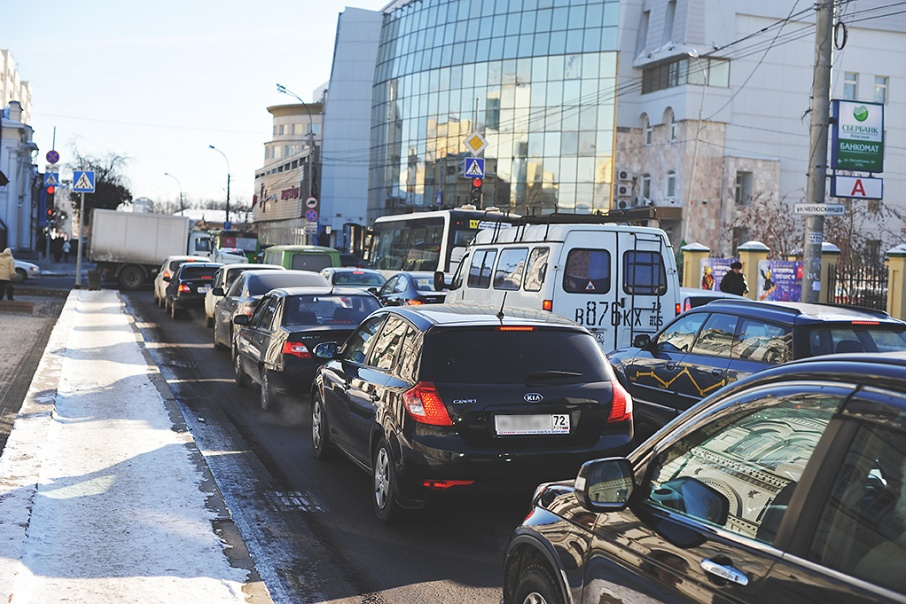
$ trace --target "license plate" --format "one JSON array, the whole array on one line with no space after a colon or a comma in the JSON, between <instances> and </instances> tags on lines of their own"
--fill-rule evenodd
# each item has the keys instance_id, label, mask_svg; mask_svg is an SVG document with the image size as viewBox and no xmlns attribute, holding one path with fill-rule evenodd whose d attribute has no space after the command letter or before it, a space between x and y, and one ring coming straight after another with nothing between
<instances>
[{"instance_id":1,"label":"license plate","mask_svg":"<svg viewBox=\"0 0 906 604\"><path fill-rule=\"evenodd\" d=\"M206 293L212 288L209 286L199 286L197 290L199 294L200 293Z\"/></svg>"},{"instance_id":2,"label":"license plate","mask_svg":"<svg viewBox=\"0 0 906 604\"><path fill-rule=\"evenodd\" d=\"M569 434L570 430L570 416L566 414L540 414L536 415L495 415L495 428L497 436L526 435Z\"/></svg>"}]
</instances>

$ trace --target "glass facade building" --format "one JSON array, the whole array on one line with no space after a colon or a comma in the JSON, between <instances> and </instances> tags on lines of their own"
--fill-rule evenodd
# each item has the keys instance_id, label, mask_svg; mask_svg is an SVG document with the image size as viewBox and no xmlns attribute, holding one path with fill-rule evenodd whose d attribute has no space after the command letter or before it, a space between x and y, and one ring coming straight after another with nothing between
<instances>
[{"instance_id":1,"label":"glass facade building","mask_svg":"<svg viewBox=\"0 0 906 604\"><path fill-rule=\"evenodd\" d=\"M414 0L389 6L384 17L374 81L368 209L368 223L381 215L457 207L469 202L471 179L464 176L464 159L471 156L463 141L473 132L479 132L488 143L483 152L486 175L482 189L482 207L494 206L524 214L559 212L589 213L610 208L614 153L619 0Z\"/></svg>"}]
</instances>

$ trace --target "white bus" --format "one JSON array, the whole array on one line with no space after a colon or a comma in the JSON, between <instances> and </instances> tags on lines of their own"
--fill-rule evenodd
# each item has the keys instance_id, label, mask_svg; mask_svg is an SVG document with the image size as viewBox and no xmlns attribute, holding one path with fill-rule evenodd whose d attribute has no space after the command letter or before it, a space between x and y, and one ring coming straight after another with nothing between
<instances>
[{"instance_id":1,"label":"white bus","mask_svg":"<svg viewBox=\"0 0 906 604\"><path fill-rule=\"evenodd\" d=\"M387 275L400 271L441 271L450 274L455 272L466 249L481 229L511 227L509 220L515 220L519 216L498 211L495 207L483 211L469 205L459 208L380 217L375 220L371 237L368 260L371 266Z\"/></svg>"}]
</instances>

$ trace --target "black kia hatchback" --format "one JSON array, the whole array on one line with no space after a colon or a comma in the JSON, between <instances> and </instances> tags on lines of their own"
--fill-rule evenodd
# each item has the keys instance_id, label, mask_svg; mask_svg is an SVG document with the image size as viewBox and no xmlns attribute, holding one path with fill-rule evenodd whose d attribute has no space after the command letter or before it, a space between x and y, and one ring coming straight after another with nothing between
<instances>
[{"instance_id":1,"label":"black kia hatchback","mask_svg":"<svg viewBox=\"0 0 906 604\"><path fill-rule=\"evenodd\" d=\"M548 477L556 480L571 474L585 461L604 454L628 450L633 436L631 398L618 382L598 344L587 330L554 314L525 310L459 305L427 305L415 307L384 308L370 315L341 347L325 342L313 349L316 356L329 361L320 368L312 390L312 449L318 459L337 448L374 477L374 508L379 519L390 522L404 510L421 507L438 494L463 493L516 492Z\"/></svg>"}]
</instances>

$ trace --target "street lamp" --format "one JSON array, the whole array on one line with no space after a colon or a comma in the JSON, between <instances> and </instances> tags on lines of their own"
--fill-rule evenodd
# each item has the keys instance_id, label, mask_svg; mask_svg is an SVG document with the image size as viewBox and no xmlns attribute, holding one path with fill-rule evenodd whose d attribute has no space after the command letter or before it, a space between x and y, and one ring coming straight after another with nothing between
<instances>
[{"instance_id":1,"label":"street lamp","mask_svg":"<svg viewBox=\"0 0 906 604\"><path fill-rule=\"evenodd\" d=\"M179 188L179 202L180 212L184 211L185 207L183 201L183 194L182 190L181 183L178 178L171 174L165 171L164 175L174 179L177 183Z\"/></svg>"},{"instance_id":2,"label":"street lamp","mask_svg":"<svg viewBox=\"0 0 906 604\"><path fill-rule=\"evenodd\" d=\"M229 160L225 153L213 145L209 145L209 148L216 151L222 155L227 164L227 176L226 199L226 220L224 226L224 230L227 230L227 226L230 222L230 188L231 172Z\"/></svg>"},{"instance_id":3,"label":"street lamp","mask_svg":"<svg viewBox=\"0 0 906 604\"><path fill-rule=\"evenodd\" d=\"M695 137L693 155L689 181L687 187L687 193L686 197L688 208L687 215L684 220L683 237L683 242L688 243L689 227L691 221L692 207L692 200L700 134L702 129L703 111L703 107L705 95L705 90L708 83L708 72L707 68L700 58L698 51L693 48L687 52L688 56L696 60L702 73L702 89L700 99L700 105L698 115L698 124ZM687 72L687 83L688 81L688 70Z\"/></svg>"}]
</instances>

